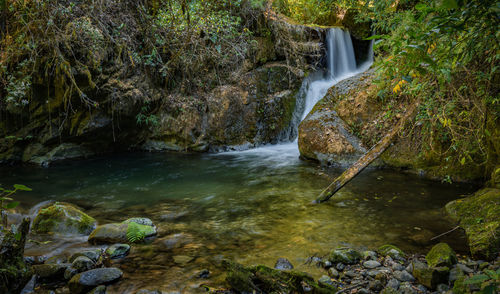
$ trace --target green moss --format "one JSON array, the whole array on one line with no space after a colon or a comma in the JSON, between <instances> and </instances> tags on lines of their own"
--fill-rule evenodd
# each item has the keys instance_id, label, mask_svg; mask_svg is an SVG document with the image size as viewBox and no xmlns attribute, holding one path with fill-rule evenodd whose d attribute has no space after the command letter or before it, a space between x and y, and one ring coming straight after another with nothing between
<instances>
[{"instance_id":1,"label":"green moss","mask_svg":"<svg viewBox=\"0 0 500 294\"><path fill-rule=\"evenodd\" d=\"M396 254L391 253L390 251L393 250L397 251L400 256L404 258L405 254L402 250L395 246L393 245L387 244L379 247L377 250L378 253L383 256L387 256L388 255L394 258L395 256L396 258Z\"/></svg>"},{"instance_id":2,"label":"green moss","mask_svg":"<svg viewBox=\"0 0 500 294\"><path fill-rule=\"evenodd\" d=\"M468 286L464 283L466 279L466 276L461 276L463 277L459 277L455 282L453 286L452 292L455 294L466 294L471 293Z\"/></svg>"},{"instance_id":3,"label":"green moss","mask_svg":"<svg viewBox=\"0 0 500 294\"><path fill-rule=\"evenodd\" d=\"M500 248L500 189L490 188L485 188L466 198L453 201L446 205L446 212L453 220L457 221L466 232L471 252L472 255L478 258L491 259L495 258Z\"/></svg>"},{"instance_id":4,"label":"green moss","mask_svg":"<svg viewBox=\"0 0 500 294\"><path fill-rule=\"evenodd\" d=\"M337 248L332 251L329 256L329 261L335 264L337 263L352 264L353 264L359 261L362 257L361 253L351 248Z\"/></svg>"},{"instance_id":5,"label":"green moss","mask_svg":"<svg viewBox=\"0 0 500 294\"><path fill-rule=\"evenodd\" d=\"M40 210L34 220L33 225L33 230L38 233L72 233L87 234L91 232L95 226L96 220L78 209L75 206L68 204L57 202L49 206Z\"/></svg>"},{"instance_id":6,"label":"green moss","mask_svg":"<svg viewBox=\"0 0 500 294\"><path fill-rule=\"evenodd\" d=\"M447 266L451 266L457 263L457 258L455 253L449 245L445 243L440 243L432 247L432 248L426 256L426 260L429 266L432 267Z\"/></svg>"}]
</instances>

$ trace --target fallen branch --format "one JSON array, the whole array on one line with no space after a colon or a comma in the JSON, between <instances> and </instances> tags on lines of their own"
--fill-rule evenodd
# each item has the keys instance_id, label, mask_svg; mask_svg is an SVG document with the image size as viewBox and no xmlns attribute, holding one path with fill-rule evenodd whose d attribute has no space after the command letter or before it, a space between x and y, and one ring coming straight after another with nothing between
<instances>
[{"instance_id":1,"label":"fallen branch","mask_svg":"<svg viewBox=\"0 0 500 294\"><path fill-rule=\"evenodd\" d=\"M338 292L335 293L338 294L349 291L356 288L363 286L369 283L368 281L363 281L365 282L361 282L349 287L343 289L338 291Z\"/></svg>"},{"instance_id":2,"label":"fallen branch","mask_svg":"<svg viewBox=\"0 0 500 294\"><path fill-rule=\"evenodd\" d=\"M459 226L457 226L452 229L448 231L434 237L430 239L431 241L441 237L454 231L458 229L459 228L461 227Z\"/></svg>"},{"instance_id":3,"label":"fallen branch","mask_svg":"<svg viewBox=\"0 0 500 294\"><path fill-rule=\"evenodd\" d=\"M355 163L332 182L319 196L315 201L315 203L321 203L328 200L339 190L363 170L372 162L377 158L389 147L393 140L405 124L408 119L413 116L418 104L416 103L406 112L405 116L401 118L398 124L375 145L367 152Z\"/></svg>"}]
</instances>

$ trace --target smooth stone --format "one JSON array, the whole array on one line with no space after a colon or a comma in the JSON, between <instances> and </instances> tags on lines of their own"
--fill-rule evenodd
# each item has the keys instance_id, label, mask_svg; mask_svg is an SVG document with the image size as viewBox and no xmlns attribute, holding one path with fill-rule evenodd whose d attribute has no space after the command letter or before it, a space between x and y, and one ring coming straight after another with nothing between
<instances>
[{"instance_id":1,"label":"smooth stone","mask_svg":"<svg viewBox=\"0 0 500 294\"><path fill-rule=\"evenodd\" d=\"M80 272L76 269L71 267L69 267L65 270L64 274L64 278L67 280L69 280L74 276Z\"/></svg>"},{"instance_id":2,"label":"smooth stone","mask_svg":"<svg viewBox=\"0 0 500 294\"><path fill-rule=\"evenodd\" d=\"M87 271L91 269L95 266L95 263L89 258L85 256L79 256L73 261L71 267L75 269L79 272L82 272Z\"/></svg>"},{"instance_id":3,"label":"smooth stone","mask_svg":"<svg viewBox=\"0 0 500 294\"><path fill-rule=\"evenodd\" d=\"M123 276L123 272L117 268L98 268L75 275L69 282L68 285L71 292L77 294L84 293L98 286L112 283L118 280Z\"/></svg>"},{"instance_id":4,"label":"smooth stone","mask_svg":"<svg viewBox=\"0 0 500 294\"><path fill-rule=\"evenodd\" d=\"M210 271L208 269L204 269L202 270L196 274L196 278L197 277L201 279L206 279L210 277Z\"/></svg>"},{"instance_id":5,"label":"smooth stone","mask_svg":"<svg viewBox=\"0 0 500 294\"><path fill-rule=\"evenodd\" d=\"M363 266L368 269L373 269L378 267L382 265L377 261L373 260L368 260L363 263Z\"/></svg>"},{"instance_id":6,"label":"smooth stone","mask_svg":"<svg viewBox=\"0 0 500 294\"><path fill-rule=\"evenodd\" d=\"M118 259L127 256L130 250L130 245L126 244L113 244L106 249L105 252L108 257L112 259Z\"/></svg>"},{"instance_id":7,"label":"smooth stone","mask_svg":"<svg viewBox=\"0 0 500 294\"><path fill-rule=\"evenodd\" d=\"M332 267L328 269L328 275L333 278L338 278L339 276L339 272L334 268Z\"/></svg>"},{"instance_id":8,"label":"smooth stone","mask_svg":"<svg viewBox=\"0 0 500 294\"><path fill-rule=\"evenodd\" d=\"M99 286L93 289L86 293L89 294L106 294L106 286L102 285Z\"/></svg>"},{"instance_id":9,"label":"smooth stone","mask_svg":"<svg viewBox=\"0 0 500 294\"><path fill-rule=\"evenodd\" d=\"M403 271L395 271L394 273L394 277L397 279L402 282L411 282L415 281L415 278L409 273L405 270Z\"/></svg>"},{"instance_id":10,"label":"smooth stone","mask_svg":"<svg viewBox=\"0 0 500 294\"><path fill-rule=\"evenodd\" d=\"M365 260L377 260L377 253L374 251L364 251L363 254Z\"/></svg>"},{"instance_id":11,"label":"smooth stone","mask_svg":"<svg viewBox=\"0 0 500 294\"><path fill-rule=\"evenodd\" d=\"M181 265L185 265L192 261L194 258L190 256L182 255L176 255L178 256L173 256L173 259L175 263Z\"/></svg>"},{"instance_id":12,"label":"smooth stone","mask_svg":"<svg viewBox=\"0 0 500 294\"><path fill-rule=\"evenodd\" d=\"M400 286L400 282L397 279L393 278L391 279L387 282L386 288L387 287L389 287L393 289L398 290Z\"/></svg>"},{"instance_id":13,"label":"smooth stone","mask_svg":"<svg viewBox=\"0 0 500 294\"><path fill-rule=\"evenodd\" d=\"M99 259L102 253L102 250L100 249L94 249L92 250L87 250L80 252L78 252L72 255L69 260L71 262L73 262L77 257L84 256L90 259L95 262L97 262Z\"/></svg>"},{"instance_id":14,"label":"smooth stone","mask_svg":"<svg viewBox=\"0 0 500 294\"><path fill-rule=\"evenodd\" d=\"M279 258L275 264L274 268L280 270L290 270L294 268L292 264L288 259L284 258Z\"/></svg>"},{"instance_id":15,"label":"smooth stone","mask_svg":"<svg viewBox=\"0 0 500 294\"><path fill-rule=\"evenodd\" d=\"M334 281L328 276L324 275L318 279L318 284L321 286L327 285L334 286L336 286L335 285Z\"/></svg>"}]
</instances>

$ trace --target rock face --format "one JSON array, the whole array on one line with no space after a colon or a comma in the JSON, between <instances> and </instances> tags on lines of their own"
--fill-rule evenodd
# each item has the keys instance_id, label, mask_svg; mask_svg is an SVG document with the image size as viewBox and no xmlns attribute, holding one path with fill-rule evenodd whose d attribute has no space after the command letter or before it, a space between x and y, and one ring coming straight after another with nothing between
<instances>
[{"instance_id":1,"label":"rock face","mask_svg":"<svg viewBox=\"0 0 500 294\"><path fill-rule=\"evenodd\" d=\"M23 257L26 240L29 230L30 220L25 218L16 230L21 233L19 238L9 230L6 232L0 245L0 267L1 271L0 288L0 293L19 293L30 279L32 275L32 270L25 262Z\"/></svg>"},{"instance_id":2,"label":"rock face","mask_svg":"<svg viewBox=\"0 0 500 294\"><path fill-rule=\"evenodd\" d=\"M345 123L340 119L335 111L328 109L323 109L319 108L305 118L301 123L299 127L299 133L298 142L300 154L307 159L313 159L322 162L320 163L345 165L357 160L365 151L360 142L357 138L347 131Z\"/></svg>"},{"instance_id":3,"label":"rock face","mask_svg":"<svg viewBox=\"0 0 500 294\"><path fill-rule=\"evenodd\" d=\"M500 189L494 188L485 188L468 197L450 202L446 206L446 212L451 218L459 223L466 233L471 253L473 256L490 260L496 258L500 249Z\"/></svg>"},{"instance_id":4,"label":"rock face","mask_svg":"<svg viewBox=\"0 0 500 294\"><path fill-rule=\"evenodd\" d=\"M76 275L70 280L68 285L71 292L76 294L85 293L94 288L100 285L113 283L121 278L123 274L122 271L117 268L100 268L87 271Z\"/></svg>"},{"instance_id":5,"label":"rock face","mask_svg":"<svg viewBox=\"0 0 500 294\"><path fill-rule=\"evenodd\" d=\"M146 218L132 218L120 223L112 223L98 226L89 236L88 241L93 244L125 243L132 243L141 242L145 239L155 236L157 233L156 227L153 225L152 221Z\"/></svg>"},{"instance_id":6,"label":"rock face","mask_svg":"<svg viewBox=\"0 0 500 294\"><path fill-rule=\"evenodd\" d=\"M40 209L37 214L33 222L33 230L38 233L47 233L70 234L82 234L87 235L96 227L96 220L83 212L73 205L66 203L62 203L56 202Z\"/></svg>"}]
</instances>

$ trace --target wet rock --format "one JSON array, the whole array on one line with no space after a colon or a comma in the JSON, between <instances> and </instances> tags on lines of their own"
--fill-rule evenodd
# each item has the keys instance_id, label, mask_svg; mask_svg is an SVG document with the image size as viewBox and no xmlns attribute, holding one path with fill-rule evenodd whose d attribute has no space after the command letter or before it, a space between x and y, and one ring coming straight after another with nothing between
<instances>
[{"instance_id":1,"label":"wet rock","mask_svg":"<svg viewBox=\"0 0 500 294\"><path fill-rule=\"evenodd\" d=\"M446 266L450 267L457 263L457 258L455 253L448 244L444 243L439 243L432 248L426 256L426 260L429 266L429 267Z\"/></svg>"},{"instance_id":2,"label":"wet rock","mask_svg":"<svg viewBox=\"0 0 500 294\"><path fill-rule=\"evenodd\" d=\"M400 282L397 279L393 278L391 279L390 279L387 283L386 287L393 288L391 289L398 290L400 286Z\"/></svg>"},{"instance_id":3,"label":"wet rock","mask_svg":"<svg viewBox=\"0 0 500 294\"><path fill-rule=\"evenodd\" d=\"M451 202L446 205L446 211L449 216L460 224L466 233L471 253L475 258L483 258L489 260L496 258L500 249L500 204L500 189L494 188L486 188L478 191L472 195L463 199L459 199Z\"/></svg>"},{"instance_id":4,"label":"wet rock","mask_svg":"<svg viewBox=\"0 0 500 294\"><path fill-rule=\"evenodd\" d=\"M92 269L95 265L95 264L92 260L85 256L79 256L72 262L71 267L75 269L79 272L83 272Z\"/></svg>"},{"instance_id":5,"label":"wet rock","mask_svg":"<svg viewBox=\"0 0 500 294\"><path fill-rule=\"evenodd\" d=\"M118 259L127 256L130 250L130 245L126 244L115 244L108 247L105 252L108 257L112 259Z\"/></svg>"},{"instance_id":6,"label":"wet rock","mask_svg":"<svg viewBox=\"0 0 500 294\"><path fill-rule=\"evenodd\" d=\"M332 267L328 269L328 275L333 278L338 278L339 276L339 272L334 268Z\"/></svg>"},{"instance_id":7,"label":"wet rock","mask_svg":"<svg viewBox=\"0 0 500 294\"><path fill-rule=\"evenodd\" d=\"M454 282L464 275L464 272L458 267L454 267L456 268L451 269L449 274L449 278L448 279L450 283L452 283Z\"/></svg>"},{"instance_id":8,"label":"wet rock","mask_svg":"<svg viewBox=\"0 0 500 294\"><path fill-rule=\"evenodd\" d=\"M473 273L474 271L465 265L460 263L458 263L457 266L460 270L468 274Z\"/></svg>"},{"instance_id":9,"label":"wet rock","mask_svg":"<svg viewBox=\"0 0 500 294\"><path fill-rule=\"evenodd\" d=\"M112 223L99 226L90 234L88 241L93 244L120 243L132 243L141 242L150 237L156 236L157 232L156 227L148 225L153 223L149 219L143 218L132 218L120 223Z\"/></svg>"},{"instance_id":10,"label":"wet rock","mask_svg":"<svg viewBox=\"0 0 500 294\"><path fill-rule=\"evenodd\" d=\"M354 264L361 260L362 256L359 252L351 248L337 248L339 249L334 249L330 254L328 260L334 264L340 263L347 264Z\"/></svg>"},{"instance_id":11,"label":"wet rock","mask_svg":"<svg viewBox=\"0 0 500 294\"><path fill-rule=\"evenodd\" d=\"M443 283L447 283L448 281L450 269L446 267L429 268L425 263L414 261L413 264L413 273L419 283L431 289L436 289L437 285Z\"/></svg>"},{"instance_id":12,"label":"wet rock","mask_svg":"<svg viewBox=\"0 0 500 294\"><path fill-rule=\"evenodd\" d=\"M68 159L80 158L87 157L93 155L93 152L79 145L71 143L64 143L54 148L49 152L43 155L39 156L35 156L30 159L29 158L29 162L35 164L45 167L49 166L52 162Z\"/></svg>"},{"instance_id":13,"label":"wet rock","mask_svg":"<svg viewBox=\"0 0 500 294\"><path fill-rule=\"evenodd\" d=\"M290 261L288 259L284 258L279 258L276 263L274 267L275 269L282 270L290 270L294 268Z\"/></svg>"},{"instance_id":14,"label":"wet rock","mask_svg":"<svg viewBox=\"0 0 500 294\"><path fill-rule=\"evenodd\" d=\"M363 261L363 266L368 269L373 269L378 267L382 265L377 261L373 260L369 260L364 262Z\"/></svg>"},{"instance_id":15,"label":"wet rock","mask_svg":"<svg viewBox=\"0 0 500 294\"><path fill-rule=\"evenodd\" d=\"M188 234L184 233L176 233L178 234L169 235L157 241L167 249L181 248L187 244L191 243L194 241L194 237Z\"/></svg>"},{"instance_id":16,"label":"wet rock","mask_svg":"<svg viewBox=\"0 0 500 294\"><path fill-rule=\"evenodd\" d=\"M327 287L328 286L335 286L335 282L328 276L324 275L318 279L318 284L321 286Z\"/></svg>"},{"instance_id":17,"label":"wet rock","mask_svg":"<svg viewBox=\"0 0 500 294\"><path fill-rule=\"evenodd\" d=\"M210 271L208 269L204 269L202 270L196 274L196 278L197 277L201 279L206 279L210 277Z\"/></svg>"},{"instance_id":18,"label":"wet rock","mask_svg":"<svg viewBox=\"0 0 500 294\"><path fill-rule=\"evenodd\" d=\"M397 247L393 245L391 245L387 244L389 245L384 245L378 248L377 252L382 256L389 256L393 259L397 259L401 258L405 256L404 252Z\"/></svg>"},{"instance_id":19,"label":"wet rock","mask_svg":"<svg viewBox=\"0 0 500 294\"><path fill-rule=\"evenodd\" d=\"M356 272L352 270L348 270L350 271L347 271L343 274L346 276L350 278L355 278L359 276L359 273Z\"/></svg>"},{"instance_id":20,"label":"wet rock","mask_svg":"<svg viewBox=\"0 0 500 294\"><path fill-rule=\"evenodd\" d=\"M37 265L33 266L33 270L40 280L45 281L51 281L60 280L64 279L64 276L65 270L71 266L71 264L67 263L65 264L49 264Z\"/></svg>"},{"instance_id":21,"label":"wet rock","mask_svg":"<svg viewBox=\"0 0 500 294\"><path fill-rule=\"evenodd\" d=\"M106 294L106 286L102 285L99 286L93 289L86 293L89 294Z\"/></svg>"},{"instance_id":22,"label":"wet rock","mask_svg":"<svg viewBox=\"0 0 500 294\"><path fill-rule=\"evenodd\" d=\"M96 220L83 212L80 209L73 205L65 203L56 202L46 207L42 207L38 212L33 222L33 231L39 233L75 234L82 234L87 235L96 227Z\"/></svg>"},{"instance_id":23,"label":"wet rock","mask_svg":"<svg viewBox=\"0 0 500 294\"><path fill-rule=\"evenodd\" d=\"M76 269L71 267L69 267L65 270L64 274L64 278L67 280L69 280L74 276L80 272Z\"/></svg>"},{"instance_id":24,"label":"wet rock","mask_svg":"<svg viewBox=\"0 0 500 294\"><path fill-rule=\"evenodd\" d=\"M100 268L84 272L76 275L69 281L68 285L71 292L76 294L85 293L94 288L100 285L104 285L112 283L116 281L121 278L123 274L122 271L117 268Z\"/></svg>"},{"instance_id":25,"label":"wet rock","mask_svg":"<svg viewBox=\"0 0 500 294\"><path fill-rule=\"evenodd\" d=\"M397 290L389 287L387 287L383 289L382 292L379 293L383 294L400 294Z\"/></svg>"},{"instance_id":26,"label":"wet rock","mask_svg":"<svg viewBox=\"0 0 500 294\"><path fill-rule=\"evenodd\" d=\"M102 250L100 249L94 249L92 250L87 250L80 252L78 252L72 255L69 260L71 262L73 262L77 257L84 256L90 259L94 262L97 262L99 259L102 253Z\"/></svg>"},{"instance_id":27,"label":"wet rock","mask_svg":"<svg viewBox=\"0 0 500 294\"><path fill-rule=\"evenodd\" d=\"M405 270L401 271L395 271L394 273L394 277L400 281L403 282L411 282L415 281L415 278L409 273Z\"/></svg>"},{"instance_id":28,"label":"wet rock","mask_svg":"<svg viewBox=\"0 0 500 294\"><path fill-rule=\"evenodd\" d=\"M339 263L336 265L336 269L339 271L343 271L345 269L345 265L343 263Z\"/></svg>"},{"instance_id":29,"label":"wet rock","mask_svg":"<svg viewBox=\"0 0 500 294\"><path fill-rule=\"evenodd\" d=\"M363 255L364 260L377 260L377 253L374 251L365 251L364 250Z\"/></svg>"}]
</instances>

